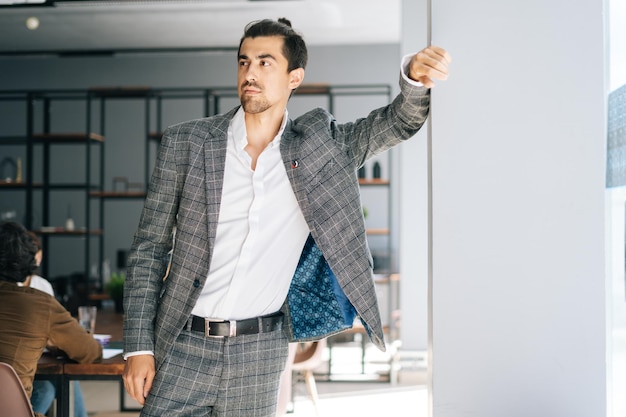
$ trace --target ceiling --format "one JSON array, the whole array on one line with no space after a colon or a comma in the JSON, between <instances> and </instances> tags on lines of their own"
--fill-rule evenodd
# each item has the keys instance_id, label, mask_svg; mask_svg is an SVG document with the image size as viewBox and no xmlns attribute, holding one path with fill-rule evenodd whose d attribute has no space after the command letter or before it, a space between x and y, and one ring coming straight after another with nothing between
<instances>
[{"instance_id":1,"label":"ceiling","mask_svg":"<svg viewBox=\"0 0 626 417\"><path fill-rule=\"evenodd\" d=\"M394 43L400 40L400 18L401 0L296 0L268 1L232 0L228 1L206 0L151 0L60 1L50 5L5 6L10 2L28 0L0 0L0 41L0 55L130 53L163 51L231 49L237 47L246 23L257 19L285 17L291 20L294 28L303 34L308 45ZM39 23L36 29L28 29L26 22L29 17L36 17Z\"/></svg>"}]
</instances>

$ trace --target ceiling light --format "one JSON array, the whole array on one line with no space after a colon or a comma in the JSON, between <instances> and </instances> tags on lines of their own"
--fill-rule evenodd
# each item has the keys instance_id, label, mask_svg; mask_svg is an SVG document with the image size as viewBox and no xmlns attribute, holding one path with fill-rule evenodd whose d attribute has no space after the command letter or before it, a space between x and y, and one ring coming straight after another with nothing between
<instances>
[{"instance_id":1,"label":"ceiling light","mask_svg":"<svg viewBox=\"0 0 626 417\"><path fill-rule=\"evenodd\" d=\"M36 17L28 17L25 22L26 27L30 30L35 30L39 28L40 22L38 18Z\"/></svg>"}]
</instances>

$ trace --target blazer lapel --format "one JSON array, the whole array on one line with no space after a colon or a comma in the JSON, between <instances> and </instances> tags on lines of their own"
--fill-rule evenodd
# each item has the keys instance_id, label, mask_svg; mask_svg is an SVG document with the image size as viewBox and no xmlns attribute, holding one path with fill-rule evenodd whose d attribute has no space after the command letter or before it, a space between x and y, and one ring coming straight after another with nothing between
<instances>
[{"instance_id":1,"label":"blazer lapel","mask_svg":"<svg viewBox=\"0 0 626 417\"><path fill-rule=\"evenodd\" d=\"M231 120L238 108L237 107L222 116L216 116L212 125L208 130L209 134L204 143L204 163L207 203L206 207L207 211L207 223L209 242L209 247L213 248L217 227L222 194L224 173L228 139L228 128Z\"/></svg>"}]
</instances>

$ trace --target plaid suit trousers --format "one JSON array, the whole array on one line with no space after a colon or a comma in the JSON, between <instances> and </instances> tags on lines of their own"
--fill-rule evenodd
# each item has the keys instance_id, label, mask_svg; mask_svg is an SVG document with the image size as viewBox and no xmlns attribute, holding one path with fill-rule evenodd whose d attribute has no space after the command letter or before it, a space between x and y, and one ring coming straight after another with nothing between
<instances>
[{"instance_id":1,"label":"plaid suit trousers","mask_svg":"<svg viewBox=\"0 0 626 417\"><path fill-rule=\"evenodd\" d=\"M202 416L219 417L275 417L276 407L280 377L285 365L288 354L288 342L283 330L256 334L222 338L205 337L202 333L184 330L177 339L172 350L158 370L152 388L140 416L164 417Z\"/></svg>"}]
</instances>

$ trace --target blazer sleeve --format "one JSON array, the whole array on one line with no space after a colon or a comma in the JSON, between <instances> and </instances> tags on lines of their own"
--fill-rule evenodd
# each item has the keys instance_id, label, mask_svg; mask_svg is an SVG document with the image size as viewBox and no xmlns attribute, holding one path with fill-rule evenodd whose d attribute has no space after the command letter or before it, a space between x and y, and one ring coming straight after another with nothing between
<instances>
[{"instance_id":1,"label":"blazer sleeve","mask_svg":"<svg viewBox=\"0 0 626 417\"><path fill-rule=\"evenodd\" d=\"M349 153L357 168L362 166L366 160L412 137L418 132L425 122L429 112L430 90L422 86L411 83L401 76L399 81L400 87L400 92L390 104L372 111L368 116L349 123L341 124L333 122L331 126L333 136L339 146Z\"/></svg>"}]
</instances>

